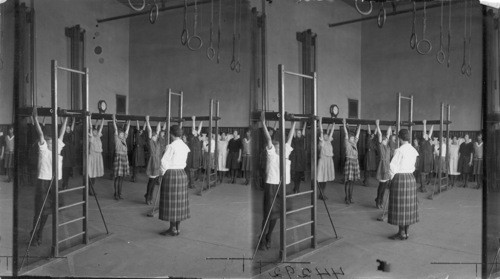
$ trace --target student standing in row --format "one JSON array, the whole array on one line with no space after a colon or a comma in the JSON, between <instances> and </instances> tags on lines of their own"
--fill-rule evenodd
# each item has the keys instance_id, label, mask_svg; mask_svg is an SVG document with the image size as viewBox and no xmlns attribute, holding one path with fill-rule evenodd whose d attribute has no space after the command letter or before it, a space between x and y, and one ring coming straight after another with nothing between
<instances>
[{"instance_id":1,"label":"student standing in row","mask_svg":"<svg viewBox=\"0 0 500 279\"><path fill-rule=\"evenodd\" d=\"M459 150L459 146L457 141L457 137L455 135L452 140L451 144L449 146L449 152L450 156L449 161L449 174L451 178L451 187L455 187L454 186L456 180L456 177L461 174L458 171Z\"/></svg>"},{"instance_id":2,"label":"student standing in row","mask_svg":"<svg viewBox=\"0 0 500 279\"><path fill-rule=\"evenodd\" d=\"M327 132L325 135L323 132L322 120L323 119L319 118L319 143L318 147L319 151L319 155L317 171L317 180L319 185L319 189L318 198L324 200L328 199L325 194L326 188L326 183L330 181L334 181L335 177L335 171L333 159L333 148L332 143L333 139L333 135L335 128L335 123L329 131L330 124L327 128Z\"/></svg>"},{"instance_id":3,"label":"student standing in row","mask_svg":"<svg viewBox=\"0 0 500 279\"><path fill-rule=\"evenodd\" d=\"M226 165L228 152L227 150L228 146L228 141L226 133L222 132L219 136L219 141L217 142L218 146L218 154L217 156L218 160L217 169L218 179L219 183L222 183L224 177L227 171L229 171L229 170Z\"/></svg>"},{"instance_id":4,"label":"student standing in row","mask_svg":"<svg viewBox=\"0 0 500 279\"><path fill-rule=\"evenodd\" d=\"M102 131L104 124L104 119L101 120L100 127L96 122L96 128L93 128L92 127L91 119L89 119L89 134L88 132L89 140L89 146L88 167L88 171L90 187L89 194L94 196L93 186L95 183L95 178L104 176L104 167L102 155L103 150L102 147L102 143L101 139L102 135ZM96 129L98 125L100 129Z\"/></svg>"},{"instance_id":5,"label":"student standing in row","mask_svg":"<svg viewBox=\"0 0 500 279\"><path fill-rule=\"evenodd\" d=\"M7 178L6 182L9 183L13 180L14 176L14 172L13 172L15 164L14 163L14 142L15 144L14 135L14 129L11 125L8 130L8 135L4 136L4 140L5 140L1 147L0 161L2 159L4 160L4 164L5 170L7 173Z\"/></svg>"},{"instance_id":6,"label":"student standing in row","mask_svg":"<svg viewBox=\"0 0 500 279\"><path fill-rule=\"evenodd\" d=\"M146 140L144 137L144 132L146 124L145 123L142 129L140 127L139 121L136 121L136 127L134 135L133 153L132 160L132 173L131 182L135 182L138 168L143 168L146 164L145 152Z\"/></svg>"},{"instance_id":7,"label":"student standing in row","mask_svg":"<svg viewBox=\"0 0 500 279\"><path fill-rule=\"evenodd\" d=\"M160 174L160 164L162 155L160 141L159 143L158 138L161 128L161 122L159 122L157 126L156 131L152 131L149 119L149 116L146 116L147 134L149 141L149 146L150 154L147 165L146 172L148 177L147 190L145 196L144 194L146 204L152 204L152 197L156 182L159 178Z\"/></svg>"},{"instance_id":8,"label":"student standing in row","mask_svg":"<svg viewBox=\"0 0 500 279\"><path fill-rule=\"evenodd\" d=\"M386 190L389 190L390 180L390 155L391 151L388 145L388 140L391 134L391 128L389 125L386 136L383 136L379 124L379 120L376 120L376 126L378 136L380 160L378 165L376 178L380 182L377 191L377 196L375 200L377 208L384 209L386 205L388 198L385 194ZM382 220L384 217L382 215ZM385 216L385 209L384 214Z\"/></svg>"},{"instance_id":9,"label":"student standing in row","mask_svg":"<svg viewBox=\"0 0 500 279\"><path fill-rule=\"evenodd\" d=\"M423 120L423 128L422 141L420 145L419 156L419 162L420 164L419 169L421 177L420 178L420 185L421 183L420 190L422 192L426 192L426 187L425 185L429 184L430 179L428 175L432 172L433 158L433 148L430 141L433 131L433 127L432 125L428 135L427 132L426 120Z\"/></svg>"},{"instance_id":10,"label":"student standing in row","mask_svg":"<svg viewBox=\"0 0 500 279\"><path fill-rule=\"evenodd\" d=\"M127 153L127 144L126 139L127 139L130 126L130 121L127 121L126 127L123 131L119 131L117 127L116 120L116 115L113 114L113 120L115 145L114 168L114 196L115 200L123 199L122 195L122 191L123 181L124 177L129 175L129 163Z\"/></svg>"},{"instance_id":11,"label":"student standing in row","mask_svg":"<svg viewBox=\"0 0 500 279\"><path fill-rule=\"evenodd\" d=\"M358 157L357 143L359 138L360 130L359 124L355 134L348 132L347 127L346 119L344 117L343 122L345 136L346 160L344 169L345 191L345 203L348 205L353 203L352 197L353 193L353 182L360 179L360 173Z\"/></svg>"},{"instance_id":12,"label":"student standing in row","mask_svg":"<svg viewBox=\"0 0 500 279\"><path fill-rule=\"evenodd\" d=\"M293 150L290 156L291 158L291 171L292 179L294 183L293 193L300 193L300 187L301 181L305 181L305 172L307 168L307 164L306 145L305 135L306 123L304 123L302 130L296 130L296 136L293 137L291 145Z\"/></svg>"},{"instance_id":13,"label":"student standing in row","mask_svg":"<svg viewBox=\"0 0 500 279\"><path fill-rule=\"evenodd\" d=\"M249 128L248 127L245 131L245 136L241 141L242 151L241 149L242 156L241 154L242 167L241 169L245 178L245 182L244 185L248 185L250 181L250 177L252 170L252 162L251 141L251 132Z\"/></svg>"},{"instance_id":14,"label":"student standing in row","mask_svg":"<svg viewBox=\"0 0 500 279\"><path fill-rule=\"evenodd\" d=\"M459 159L458 170L462 175L463 180L464 182L463 187L467 188L468 184L469 176L472 172L473 159L474 147L470 139L468 134L465 134L464 139L466 140L460 145L459 152Z\"/></svg>"},{"instance_id":15,"label":"student standing in row","mask_svg":"<svg viewBox=\"0 0 500 279\"><path fill-rule=\"evenodd\" d=\"M267 160L266 167L266 183L264 187L264 195L262 228L263 228L265 237L259 245L259 250L271 249L271 245L272 233L279 218L282 206L281 199L281 190L279 193L281 179L280 168L280 146L279 141L275 139L271 139L271 137L265 123L265 113L261 112L261 121L263 128L266 141ZM295 122L293 122L292 127L289 133L287 141L285 145L285 154L286 160L285 165L286 175L286 179L285 183L281 183L281 187L287 187L291 180L290 177L290 172L291 162L288 158L293 149L292 150L291 143L295 128ZM265 223L268 217L269 214L269 225L265 227Z\"/></svg>"},{"instance_id":16,"label":"student standing in row","mask_svg":"<svg viewBox=\"0 0 500 279\"><path fill-rule=\"evenodd\" d=\"M240 171L241 153L241 140L238 139L238 131L234 130L233 134L233 138L229 141L228 145L228 149L227 166L230 170L231 179L231 183L235 184L236 174L239 169Z\"/></svg>"},{"instance_id":17,"label":"student standing in row","mask_svg":"<svg viewBox=\"0 0 500 279\"><path fill-rule=\"evenodd\" d=\"M73 117L72 121L72 125L66 127L65 137L64 135L63 141L65 145L60 154L63 156L63 174L62 189L68 189L69 178L73 176L73 168L75 164L75 141L74 130L75 120Z\"/></svg>"},{"instance_id":18,"label":"student standing in row","mask_svg":"<svg viewBox=\"0 0 500 279\"><path fill-rule=\"evenodd\" d=\"M473 172L474 178L477 184L476 189L480 189L482 185L483 163L483 145L482 134L477 135L477 142L474 143L474 149L473 168Z\"/></svg>"},{"instance_id":19,"label":"student standing in row","mask_svg":"<svg viewBox=\"0 0 500 279\"><path fill-rule=\"evenodd\" d=\"M49 215L51 215L54 204L53 195L54 187L52 187L54 179L52 171L53 158L52 149L52 138L44 134L38 120L37 108L34 106L32 114L38 136L38 146L39 150L38 161L38 184L35 191L35 213L33 219L33 228L30 234L33 238L34 244L36 246L42 243L43 230ZM58 177L56 178L59 182L62 178L62 170L63 158L60 154L62 149L65 145L63 141L66 129L68 119L64 117L58 140L58 159ZM57 125L57 123L52 124Z\"/></svg>"},{"instance_id":20,"label":"student standing in row","mask_svg":"<svg viewBox=\"0 0 500 279\"><path fill-rule=\"evenodd\" d=\"M191 132L187 136L187 144L190 150L187 159L188 177L189 181L188 188L195 188L195 182L198 178L199 174L199 170L201 166L202 149L201 142L199 138L201 131L203 123L204 122L200 121L198 129L196 129L196 117L192 115L192 121Z\"/></svg>"},{"instance_id":21,"label":"student standing in row","mask_svg":"<svg viewBox=\"0 0 500 279\"><path fill-rule=\"evenodd\" d=\"M363 185L367 186L367 181L368 177L370 177L372 172L377 171L377 151L378 142L377 142L375 137L375 133L372 134L370 126L368 124L367 137L365 158L364 163L365 161L365 171L364 176Z\"/></svg>"}]
</instances>

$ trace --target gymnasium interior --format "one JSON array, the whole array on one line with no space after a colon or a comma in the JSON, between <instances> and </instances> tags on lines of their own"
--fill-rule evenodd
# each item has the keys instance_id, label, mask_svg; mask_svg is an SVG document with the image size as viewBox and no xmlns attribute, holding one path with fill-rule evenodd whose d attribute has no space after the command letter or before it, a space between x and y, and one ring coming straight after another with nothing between
<instances>
[{"instance_id":1,"label":"gymnasium interior","mask_svg":"<svg viewBox=\"0 0 500 279\"><path fill-rule=\"evenodd\" d=\"M3 149L10 127L14 127L15 141L13 177L0 159L0 276L175 278L495 278L500 275L500 226L499 217L500 179L499 4L481 0L425 1L293 0L1 0L0 5L0 133ZM469 137L474 143L481 134L484 141L483 175L450 178L450 153L438 151L447 163L428 176L425 193L417 192L419 221L411 227L407 241L387 239L398 227L376 219L384 212L374 203L379 183L374 173L366 172L369 132L373 132L379 119L381 131L409 129L412 138L420 140L432 127L435 140ZM173 237L159 234L169 226L157 216L160 185L155 186L153 203L143 201L148 181L145 164L134 166L135 178L124 177L122 201L113 198L114 133L111 115L116 115L118 130L131 123L127 141L130 162L134 161L134 147L149 115L152 128L180 125L185 136L200 127L204 139L213 137L216 159L198 170L194 188L188 188L190 217L181 223L182 233ZM266 249L259 249L264 238L262 224L269 221L264 211L266 138L260 117L264 114L266 127L274 127L282 149L294 121L296 130L304 131L306 156L300 194L290 194L290 185L280 187L281 215ZM32 116L35 106L44 134L58 134L64 116L72 125L74 160L67 188L63 189L60 181L52 183L53 210L47 221L38 244L31 233L40 213L35 210L38 159L37 134ZM242 140L248 130L251 134L251 173L237 171L234 183L226 170L219 181L219 135L232 135L236 131ZM316 184L318 120L323 120L323 130L335 122L332 138L335 180L327 182L324 192L328 199L318 199L319 189ZM361 179L354 181L354 203L344 204L344 172L345 156L343 119L347 120L349 132L361 126L358 144ZM88 136L86 131L103 119L102 154L105 174L90 185L86 173ZM281 156L281 171L286 164ZM149 156L147 147L140 151Z\"/></svg>"}]
</instances>

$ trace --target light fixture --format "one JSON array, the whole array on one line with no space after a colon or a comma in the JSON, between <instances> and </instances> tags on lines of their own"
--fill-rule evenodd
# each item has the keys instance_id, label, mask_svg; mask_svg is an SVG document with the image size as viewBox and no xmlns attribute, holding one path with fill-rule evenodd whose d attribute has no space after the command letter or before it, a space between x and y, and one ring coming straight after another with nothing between
<instances>
[{"instance_id":1,"label":"light fixture","mask_svg":"<svg viewBox=\"0 0 500 279\"><path fill-rule=\"evenodd\" d=\"M500 0L479 0L480 4L488 6L493 8L498 9L500 8Z\"/></svg>"},{"instance_id":2,"label":"light fixture","mask_svg":"<svg viewBox=\"0 0 500 279\"><path fill-rule=\"evenodd\" d=\"M338 116L339 112L339 108L336 104L332 104L330 107L330 113L332 118L336 118Z\"/></svg>"}]
</instances>

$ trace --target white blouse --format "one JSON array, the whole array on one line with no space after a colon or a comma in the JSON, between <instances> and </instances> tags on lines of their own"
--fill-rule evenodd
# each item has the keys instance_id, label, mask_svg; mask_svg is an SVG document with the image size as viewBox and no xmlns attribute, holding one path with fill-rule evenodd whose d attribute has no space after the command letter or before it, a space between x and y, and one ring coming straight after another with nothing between
<instances>
[{"instance_id":1,"label":"white blouse","mask_svg":"<svg viewBox=\"0 0 500 279\"><path fill-rule=\"evenodd\" d=\"M417 156L419 155L415 148L408 143L405 143L395 150L394 156L390 164L390 168L391 180L395 174L402 173L413 173L415 170L415 164Z\"/></svg>"},{"instance_id":2,"label":"white blouse","mask_svg":"<svg viewBox=\"0 0 500 279\"><path fill-rule=\"evenodd\" d=\"M281 178L280 175L280 157L273 145L270 149L266 148L267 152L267 156L266 175L267 173L266 182L268 184L279 184ZM291 171L290 173L291 166L291 162L288 158L293 149L290 144L285 144L285 151L286 163L285 167L286 173L286 183L284 184L289 184L291 181Z\"/></svg>"},{"instance_id":3,"label":"white blouse","mask_svg":"<svg viewBox=\"0 0 500 279\"><path fill-rule=\"evenodd\" d=\"M190 150L186 144L180 139L178 139L167 145L166 150L161 160L161 164L160 168L162 175L169 169L184 169L186 166L187 157Z\"/></svg>"},{"instance_id":4,"label":"white blouse","mask_svg":"<svg viewBox=\"0 0 500 279\"><path fill-rule=\"evenodd\" d=\"M52 151L48 149L47 143L45 140L44 143L39 146L38 173L38 179L43 180L52 180L53 175L52 172ZM58 180L62 180L62 171L63 157L59 154L65 145L62 140L58 140Z\"/></svg>"}]
</instances>

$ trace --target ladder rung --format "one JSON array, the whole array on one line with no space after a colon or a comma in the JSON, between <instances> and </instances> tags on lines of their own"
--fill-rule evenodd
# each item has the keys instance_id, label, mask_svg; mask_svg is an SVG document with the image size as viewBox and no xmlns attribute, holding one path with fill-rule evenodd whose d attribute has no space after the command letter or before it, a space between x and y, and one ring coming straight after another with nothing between
<instances>
[{"instance_id":1,"label":"ladder rung","mask_svg":"<svg viewBox=\"0 0 500 279\"><path fill-rule=\"evenodd\" d=\"M307 237L301 240L295 242L286 246L286 248L296 245L300 243L304 242L313 238L313 236L308 236L310 237Z\"/></svg>"},{"instance_id":2,"label":"ladder rung","mask_svg":"<svg viewBox=\"0 0 500 279\"><path fill-rule=\"evenodd\" d=\"M286 198L290 198L302 195L310 194L314 192L311 190L309 191L307 191L294 194L287 195Z\"/></svg>"},{"instance_id":3,"label":"ladder rung","mask_svg":"<svg viewBox=\"0 0 500 279\"><path fill-rule=\"evenodd\" d=\"M62 223L58 225L59 227L75 222L85 219L84 215L83 217L78 217L80 218L75 219Z\"/></svg>"},{"instance_id":4,"label":"ladder rung","mask_svg":"<svg viewBox=\"0 0 500 279\"><path fill-rule=\"evenodd\" d=\"M291 230L304 226L314 223L314 221L308 221L308 222L297 225L286 229L287 231L290 230Z\"/></svg>"},{"instance_id":5,"label":"ladder rung","mask_svg":"<svg viewBox=\"0 0 500 279\"><path fill-rule=\"evenodd\" d=\"M83 189L85 189L85 186L81 186L77 187L64 190L61 190L57 192L60 194L61 194L69 192L78 190Z\"/></svg>"},{"instance_id":6,"label":"ladder rung","mask_svg":"<svg viewBox=\"0 0 500 279\"><path fill-rule=\"evenodd\" d=\"M305 206L305 207L290 211L286 212L287 215L295 213L301 211L306 210L314 207L312 206L314 205L308 205L310 206Z\"/></svg>"},{"instance_id":7,"label":"ladder rung","mask_svg":"<svg viewBox=\"0 0 500 279\"><path fill-rule=\"evenodd\" d=\"M64 239L60 241L57 242L60 243L64 242L73 238L75 238L81 235L85 234L85 232L81 232L79 233Z\"/></svg>"},{"instance_id":8,"label":"ladder rung","mask_svg":"<svg viewBox=\"0 0 500 279\"><path fill-rule=\"evenodd\" d=\"M59 210L63 210L68 208L80 205L85 203L85 201L80 201L82 202L79 202L65 206L61 207L59 207Z\"/></svg>"}]
</instances>

